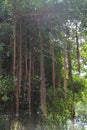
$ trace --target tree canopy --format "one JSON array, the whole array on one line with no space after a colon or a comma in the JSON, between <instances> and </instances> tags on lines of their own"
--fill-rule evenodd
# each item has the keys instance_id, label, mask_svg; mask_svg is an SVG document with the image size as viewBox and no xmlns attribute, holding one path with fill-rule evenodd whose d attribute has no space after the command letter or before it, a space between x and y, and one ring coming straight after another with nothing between
<instances>
[{"instance_id":1,"label":"tree canopy","mask_svg":"<svg viewBox=\"0 0 87 130\"><path fill-rule=\"evenodd\" d=\"M48 130L51 129L58 130L68 129L69 125L67 124L71 121L72 130L74 130L74 126L75 122L86 124L87 119L86 115L87 113L86 108L87 102L86 98L87 86L87 63L86 59L87 49L87 40L86 36L87 32L87 20L86 16L87 8L87 0L35 0L0 0L0 63L0 107L1 105L0 112L1 114L5 114L9 116L10 121L17 117L18 119L27 117L32 124L34 124L33 129L37 127L41 126ZM77 108L81 106L82 110Z\"/></svg>"}]
</instances>

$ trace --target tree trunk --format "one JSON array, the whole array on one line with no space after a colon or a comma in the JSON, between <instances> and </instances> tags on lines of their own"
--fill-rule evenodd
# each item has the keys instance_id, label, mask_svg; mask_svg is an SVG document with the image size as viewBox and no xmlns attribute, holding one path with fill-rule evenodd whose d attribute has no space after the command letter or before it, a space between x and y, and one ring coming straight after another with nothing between
<instances>
[{"instance_id":1,"label":"tree trunk","mask_svg":"<svg viewBox=\"0 0 87 130\"><path fill-rule=\"evenodd\" d=\"M76 44L77 48L76 46L77 57L78 69L79 75L80 73L80 55L79 48L78 35L78 26L76 21Z\"/></svg>"},{"instance_id":2,"label":"tree trunk","mask_svg":"<svg viewBox=\"0 0 87 130\"><path fill-rule=\"evenodd\" d=\"M16 95L16 116L19 116L19 75L18 71L19 73L18 69L18 65L17 68L17 74L16 72L17 76L16 74L17 79L16 88L16 93L15 91Z\"/></svg>"},{"instance_id":3,"label":"tree trunk","mask_svg":"<svg viewBox=\"0 0 87 130\"><path fill-rule=\"evenodd\" d=\"M31 56L31 46L30 48L30 54L29 67L29 80L28 93L28 97L29 109L29 118L31 114L31 59L32 61Z\"/></svg>"},{"instance_id":4,"label":"tree trunk","mask_svg":"<svg viewBox=\"0 0 87 130\"><path fill-rule=\"evenodd\" d=\"M13 67L13 75L15 79L16 71L16 16L14 19L14 54Z\"/></svg>"},{"instance_id":5,"label":"tree trunk","mask_svg":"<svg viewBox=\"0 0 87 130\"><path fill-rule=\"evenodd\" d=\"M28 79L28 51L27 42L26 45L26 50L25 54L26 52L25 56L26 54L25 61L25 69L26 75L25 73L26 77L26 82Z\"/></svg>"},{"instance_id":6,"label":"tree trunk","mask_svg":"<svg viewBox=\"0 0 87 130\"><path fill-rule=\"evenodd\" d=\"M54 47L53 40L52 31L50 34L50 48L52 59L52 79L54 91L54 96L55 94L55 68L54 55Z\"/></svg>"},{"instance_id":7,"label":"tree trunk","mask_svg":"<svg viewBox=\"0 0 87 130\"><path fill-rule=\"evenodd\" d=\"M59 88L61 84L61 79L60 74L61 76L60 67L60 60L58 60L58 84Z\"/></svg>"},{"instance_id":8,"label":"tree trunk","mask_svg":"<svg viewBox=\"0 0 87 130\"><path fill-rule=\"evenodd\" d=\"M34 48L32 51L32 77L34 77L34 70L35 72L34 68L34 63L35 65L34 61L35 63L34 54Z\"/></svg>"},{"instance_id":9,"label":"tree trunk","mask_svg":"<svg viewBox=\"0 0 87 130\"><path fill-rule=\"evenodd\" d=\"M44 116L46 117L46 94L45 81L45 76L44 63L44 56L43 51L44 47L43 49L43 44L41 32L40 33L40 48L41 52L40 59L40 76L41 80L40 91L40 96L41 106L41 110Z\"/></svg>"},{"instance_id":10,"label":"tree trunk","mask_svg":"<svg viewBox=\"0 0 87 130\"><path fill-rule=\"evenodd\" d=\"M14 53L13 66L13 75L15 79L15 76L17 80L16 83L15 87L16 87L15 95L16 97L15 96L16 100L16 116L20 115L19 114L19 80L18 76L19 78L18 69L18 65L16 69L16 59L17 55L16 52L17 54L16 47L16 27L17 21L15 16L14 21ZM16 71L17 71L17 72L16 73Z\"/></svg>"},{"instance_id":11,"label":"tree trunk","mask_svg":"<svg viewBox=\"0 0 87 130\"><path fill-rule=\"evenodd\" d=\"M69 84L71 88L72 92L72 98L71 111L71 115L72 127L71 125L72 129L73 130L74 130L74 119L75 115L74 102L74 88L73 84L72 71L71 58L70 54L71 52L71 47L69 43L68 44L67 48L68 62L68 67L69 73L68 71L69 80Z\"/></svg>"},{"instance_id":12,"label":"tree trunk","mask_svg":"<svg viewBox=\"0 0 87 130\"><path fill-rule=\"evenodd\" d=\"M67 64L67 45L65 40L64 49L64 85L65 97L66 99L66 95L67 85L66 77L67 73L66 75L67 71L67 68L66 70Z\"/></svg>"},{"instance_id":13,"label":"tree trunk","mask_svg":"<svg viewBox=\"0 0 87 130\"><path fill-rule=\"evenodd\" d=\"M19 94L21 91L21 87L22 75L22 21L20 19L20 39L19 52Z\"/></svg>"}]
</instances>

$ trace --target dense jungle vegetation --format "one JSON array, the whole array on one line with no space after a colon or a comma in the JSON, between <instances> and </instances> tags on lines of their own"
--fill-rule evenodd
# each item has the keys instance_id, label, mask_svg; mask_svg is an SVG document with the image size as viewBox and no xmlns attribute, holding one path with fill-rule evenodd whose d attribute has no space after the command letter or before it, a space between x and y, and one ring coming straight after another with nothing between
<instances>
[{"instance_id":1,"label":"dense jungle vegetation","mask_svg":"<svg viewBox=\"0 0 87 130\"><path fill-rule=\"evenodd\" d=\"M87 130L87 0L0 0L0 130Z\"/></svg>"}]
</instances>

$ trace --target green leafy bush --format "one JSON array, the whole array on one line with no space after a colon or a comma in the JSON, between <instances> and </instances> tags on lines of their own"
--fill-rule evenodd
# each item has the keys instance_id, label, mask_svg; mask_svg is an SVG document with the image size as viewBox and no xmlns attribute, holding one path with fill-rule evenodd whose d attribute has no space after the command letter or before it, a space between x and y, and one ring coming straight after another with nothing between
<instances>
[{"instance_id":1,"label":"green leafy bush","mask_svg":"<svg viewBox=\"0 0 87 130\"><path fill-rule=\"evenodd\" d=\"M6 77L1 76L0 79L0 94L2 101L6 102L9 98L9 92L11 92L15 90L15 81L12 76L4 76Z\"/></svg>"}]
</instances>

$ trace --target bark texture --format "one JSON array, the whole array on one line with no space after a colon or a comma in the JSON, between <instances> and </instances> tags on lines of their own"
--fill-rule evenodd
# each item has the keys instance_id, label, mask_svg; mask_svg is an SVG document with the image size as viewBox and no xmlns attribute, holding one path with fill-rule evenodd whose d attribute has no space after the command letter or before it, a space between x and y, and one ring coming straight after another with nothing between
<instances>
[{"instance_id":1,"label":"bark texture","mask_svg":"<svg viewBox=\"0 0 87 130\"><path fill-rule=\"evenodd\" d=\"M28 97L29 109L29 117L31 114L31 59L32 61L31 56L31 50L30 48L30 53L29 66L29 80L28 93Z\"/></svg>"},{"instance_id":2,"label":"bark texture","mask_svg":"<svg viewBox=\"0 0 87 130\"><path fill-rule=\"evenodd\" d=\"M69 43L67 47L68 59L68 69L69 73L68 71L69 80L69 84L71 88L72 92L72 96L71 94L72 98L71 111L71 116L72 126L72 130L74 130L74 120L75 114L74 101L74 89L73 80L72 73L72 69L71 56L71 45Z\"/></svg>"},{"instance_id":3,"label":"bark texture","mask_svg":"<svg viewBox=\"0 0 87 130\"><path fill-rule=\"evenodd\" d=\"M43 44L42 35L40 31L40 52L41 50L40 59L40 76L41 80L40 89L40 94L41 108L42 112L45 117L47 113L46 112L46 91L45 80L45 76L44 63L44 56L43 51L44 47L43 49Z\"/></svg>"},{"instance_id":4,"label":"bark texture","mask_svg":"<svg viewBox=\"0 0 87 130\"><path fill-rule=\"evenodd\" d=\"M53 37L52 32L50 32L50 49L52 61L52 80L54 91L54 96L55 94L55 67L54 54L54 50Z\"/></svg>"},{"instance_id":5,"label":"bark texture","mask_svg":"<svg viewBox=\"0 0 87 130\"><path fill-rule=\"evenodd\" d=\"M65 97L66 99L66 95L67 85L66 77L67 73L67 43L65 41L64 48L64 85Z\"/></svg>"},{"instance_id":6,"label":"bark texture","mask_svg":"<svg viewBox=\"0 0 87 130\"><path fill-rule=\"evenodd\" d=\"M13 66L13 75L15 78L16 72L16 21L17 23L16 18L15 16L14 21L14 53Z\"/></svg>"},{"instance_id":7,"label":"bark texture","mask_svg":"<svg viewBox=\"0 0 87 130\"><path fill-rule=\"evenodd\" d=\"M20 39L19 52L19 94L21 91L21 87L22 75L22 22L20 18Z\"/></svg>"},{"instance_id":8,"label":"bark texture","mask_svg":"<svg viewBox=\"0 0 87 130\"><path fill-rule=\"evenodd\" d=\"M80 73L80 56L79 47L78 34L78 25L76 21L76 47L77 57L78 69L79 75Z\"/></svg>"}]
</instances>

